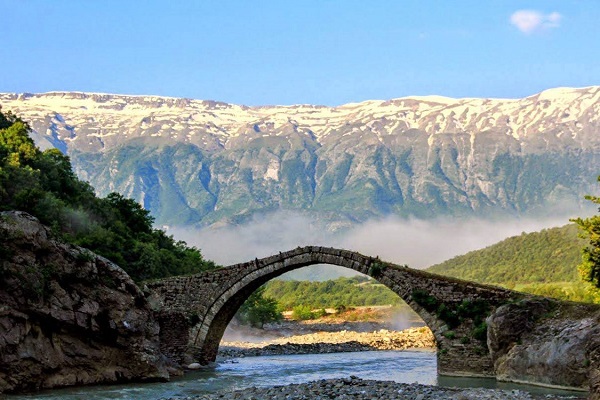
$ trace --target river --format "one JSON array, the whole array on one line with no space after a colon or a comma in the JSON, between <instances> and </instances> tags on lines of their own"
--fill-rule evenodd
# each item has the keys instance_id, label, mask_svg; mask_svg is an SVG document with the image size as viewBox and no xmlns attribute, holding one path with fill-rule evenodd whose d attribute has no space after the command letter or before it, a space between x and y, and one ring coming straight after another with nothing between
<instances>
[{"instance_id":1,"label":"river","mask_svg":"<svg viewBox=\"0 0 600 400\"><path fill-rule=\"evenodd\" d=\"M30 395L6 396L6 400L42 399L47 400L104 400L155 399L199 395L225 389L240 389L252 386L268 386L307 382L320 379L339 378L354 375L364 379L389 380L404 383L418 383L431 385L454 386L492 387L506 389L520 389L538 393L570 394L575 392L560 391L533 386L498 383L492 379L454 378L437 376L435 351L374 351L367 352L295 355L267 356L241 358L219 363L213 367L187 373L184 377L178 378L166 383L154 383L98 386L51 390Z\"/></svg>"}]
</instances>

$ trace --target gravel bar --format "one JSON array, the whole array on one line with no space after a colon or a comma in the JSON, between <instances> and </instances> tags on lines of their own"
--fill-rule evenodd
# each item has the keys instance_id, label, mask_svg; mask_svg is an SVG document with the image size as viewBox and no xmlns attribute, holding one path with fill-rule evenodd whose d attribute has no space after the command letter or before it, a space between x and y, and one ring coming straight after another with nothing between
<instances>
[{"instance_id":1,"label":"gravel bar","mask_svg":"<svg viewBox=\"0 0 600 400\"><path fill-rule=\"evenodd\" d=\"M354 376L347 378L322 380L307 383L263 388L252 387L243 390L219 392L212 394L181 398L176 400L213 400L217 399L260 400L264 399L275 400L293 400L350 399L373 400L389 399L416 400L445 399L468 400L488 399L501 400L523 400L544 399L548 400L571 399L585 399L584 393L567 396L540 394L533 394L520 390L508 390L473 388L450 388L417 384L408 384L385 381L364 380Z\"/></svg>"}]
</instances>

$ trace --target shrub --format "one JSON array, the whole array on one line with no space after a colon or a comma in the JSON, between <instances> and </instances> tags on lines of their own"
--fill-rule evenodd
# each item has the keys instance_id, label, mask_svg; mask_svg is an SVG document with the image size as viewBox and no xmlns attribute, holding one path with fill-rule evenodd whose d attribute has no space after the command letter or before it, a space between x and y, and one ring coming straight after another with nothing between
<instances>
[{"instance_id":1,"label":"shrub","mask_svg":"<svg viewBox=\"0 0 600 400\"><path fill-rule=\"evenodd\" d=\"M473 338L474 338L482 342L482 343L487 345L487 324L486 322L482 322L474 328L472 332Z\"/></svg>"},{"instance_id":2,"label":"shrub","mask_svg":"<svg viewBox=\"0 0 600 400\"><path fill-rule=\"evenodd\" d=\"M369 275L375 278L381 275L383 269L383 265L382 263L378 261L374 261L370 266L368 272Z\"/></svg>"},{"instance_id":3,"label":"shrub","mask_svg":"<svg viewBox=\"0 0 600 400\"><path fill-rule=\"evenodd\" d=\"M438 307L439 303L436 298L430 295L427 291L421 289L417 289L412 292L411 297L417 304L423 307L426 311L431 312L435 311Z\"/></svg>"},{"instance_id":4,"label":"shrub","mask_svg":"<svg viewBox=\"0 0 600 400\"><path fill-rule=\"evenodd\" d=\"M450 330L445 332L442 335L448 339L452 339L456 338L456 335L454 331Z\"/></svg>"},{"instance_id":5,"label":"shrub","mask_svg":"<svg viewBox=\"0 0 600 400\"><path fill-rule=\"evenodd\" d=\"M310 307L306 305L299 305L295 307L294 306L292 313L292 319L299 320L307 320L314 319L315 315L312 311Z\"/></svg>"}]
</instances>

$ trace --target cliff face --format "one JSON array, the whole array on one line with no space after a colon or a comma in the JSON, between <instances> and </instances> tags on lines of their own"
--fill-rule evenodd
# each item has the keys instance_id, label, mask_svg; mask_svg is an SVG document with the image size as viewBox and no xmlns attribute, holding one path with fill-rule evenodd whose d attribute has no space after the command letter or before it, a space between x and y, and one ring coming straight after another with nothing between
<instances>
[{"instance_id":1,"label":"cliff face","mask_svg":"<svg viewBox=\"0 0 600 400\"><path fill-rule=\"evenodd\" d=\"M0 216L0 295L0 392L21 392L62 386L137 380L166 380L169 376L164 358L159 349L159 327L141 291L123 270L111 262L84 249L54 240L48 229L32 216L22 212L2 212Z\"/></svg>"},{"instance_id":2,"label":"cliff face","mask_svg":"<svg viewBox=\"0 0 600 400\"><path fill-rule=\"evenodd\" d=\"M330 107L308 105L251 107L216 102L146 96L132 96L65 92L41 94L0 94L0 104L30 122L38 145L53 146L70 155L77 174L89 182L103 195L115 190L139 201L162 224L211 224L221 222L239 223L256 213L279 209L308 211L327 220L350 223L388 215L423 217L446 215L554 215L556 210L573 211L582 205L584 194L593 193L600 163L600 86L578 89L558 88L521 99L454 99L432 96L373 101Z\"/></svg>"},{"instance_id":3,"label":"cliff face","mask_svg":"<svg viewBox=\"0 0 600 400\"><path fill-rule=\"evenodd\" d=\"M600 347L600 306L591 304L563 303L547 299L530 299L500 307L488 320L488 344L494 363L496 378L500 380L522 382L532 382L550 385L590 388L591 398L600 398L600 360L597 352Z\"/></svg>"}]
</instances>

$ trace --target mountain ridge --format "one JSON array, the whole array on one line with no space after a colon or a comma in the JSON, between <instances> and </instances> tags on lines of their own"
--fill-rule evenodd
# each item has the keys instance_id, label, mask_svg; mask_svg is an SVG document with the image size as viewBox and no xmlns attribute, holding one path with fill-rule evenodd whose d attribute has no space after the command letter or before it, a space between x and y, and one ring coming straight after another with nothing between
<instances>
[{"instance_id":1,"label":"mountain ridge","mask_svg":"<svg viewBox=\"0 0 600 400\"><path fill-rule=\"evenodd\" d=\"M515 121L511 121L509 114L528 106L539 115L548 117L548 109L555 101L553 112L564 111L564 106L568 104L568 110L560 115L560 124L567 125L577 119L584 111L598 112L600 100L600 85L584 88L561 88L549 89L521 99L452 98L440 96L410 96L386 100L371 100L332 107L319 105L248 106L209 100L156 96L134 95L120 95L79 92L51 92L40 94L23 93L19 94L0 93L0 102L15 112L35 115L36 107L50 114L54 113L58 123L66 123L59 110L68 106L68 102L81 102L67 111L75 124L84 125L85 121L77 120L77 114L88 115L88 106L99 116L119 113L132 116L147 116L147 111L152 111L151 116L170 115L164 108L196 111L177 122L199 130L195 134L202 132L210 133L224 140L253 132L259 133L266 119L276 126L264 126L266 132L287 123L312 132L317 139L323 139L330 133L339 128L349 120L364 120L369 118L388 119L405 125L391 128L410 129L420 129L429 133L470 131L479 132L491 127L498 128L490 121L474 120L480 115L490 119L489 112L495 110L491 117L496 119L507 116L506 120L497 123L515 138L521 138L531 133L519 120L525 118L525 113L518 113ZM548 121L539 121L529 127L533 129L550 126ZM150 125L150 121L141 118L137 123L140 127L140 133L144 131L144 124ZM434 117L438 126L433 126L428 117ZM216 121L220 122L219 129L209 125ZM326 118L326 124L318 123L320 118ZM203 129L195 120L207 124ZM378 127L369 126L374 132ZM58 102L56 98L68 101ZM92 136L102 137L101 133ZM589 120L597 121L597 117Z\"/></svg>"},{"instance_id":2,"label":"mountain ridge","mask_svg":"<svg viewBox=\"0 0 600 400\"><path fill-rule=\"evenodd\" d=\"M412 96L389 100L372 100L333 107L306 105L252 107L212 101L138 95L134 96L55 91L47 94L0 94L0 104L31 123L37 145L56 147L70 156L77 174L94 185L101 195L115 190L136 199L155 215L158 223L208 225L224 221L239 223L256 213L279 209L308 210L323 218L353 223L388 215L424 218L440 215L480 215L497 214L522 215L564 205L572 211L583 207L582 197L593 190L600 163L600 85L584 88L555 88L521 99L454 99L437 96Z\"/></svg>"}]
</instances>

